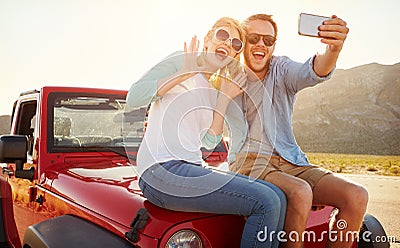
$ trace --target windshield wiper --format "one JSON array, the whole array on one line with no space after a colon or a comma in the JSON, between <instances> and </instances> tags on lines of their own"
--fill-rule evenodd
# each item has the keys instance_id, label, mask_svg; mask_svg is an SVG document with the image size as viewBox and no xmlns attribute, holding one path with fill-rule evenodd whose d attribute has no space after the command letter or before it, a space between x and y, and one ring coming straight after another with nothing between
<instances>
[{"instance_id":1,"label":"windshield wiper","mask_svg":"<svg viewBox=\"0 0 400 248\"><path fill-rule=\"evenodd\" d=\"M102 150L106 151L113 152L126 158L130 160L136 160L137 155L129 154L127 153L125 148L123 147L101 147Z\"/></svg>"}]
</instances>

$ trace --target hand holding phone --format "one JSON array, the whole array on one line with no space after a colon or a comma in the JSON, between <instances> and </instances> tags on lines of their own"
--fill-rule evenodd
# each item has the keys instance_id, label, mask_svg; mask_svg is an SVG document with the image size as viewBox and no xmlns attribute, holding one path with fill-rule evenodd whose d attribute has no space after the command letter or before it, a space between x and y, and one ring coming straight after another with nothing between
<instances>
[{"instance_id":1,"label":"hand holding phone","mask_svg":"<svg viewBox=\"0 0 400 248\"><path fill-rule=\"evenodd\" d=\"M298 29L298 33L301 35L315 37L320 37L318 34L319 30L318 27L323 24L324 21L330 19L330 17L314 15L312 14L301 13L299 16Z\"/></svg>"}]
</instances>

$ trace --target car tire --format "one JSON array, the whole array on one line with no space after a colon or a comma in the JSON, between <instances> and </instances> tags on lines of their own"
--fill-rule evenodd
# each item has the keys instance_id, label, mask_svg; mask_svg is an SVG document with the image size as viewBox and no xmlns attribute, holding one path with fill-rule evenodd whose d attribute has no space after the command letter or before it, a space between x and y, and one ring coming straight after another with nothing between
<instances>
[{"instance_id":1,"label":"car tire","mask_svg":"<svg viewBox=\"0 0 400 248\"><path fill-rule=\"evenodd\" d=\"M361 228L359 233L359 237L358 248L389 248L390 246L388 239L383 227L379 221L373 216L369 214L366 214ZM378 242L381 241L383 242Z\"/></svg>"}]
</instances>

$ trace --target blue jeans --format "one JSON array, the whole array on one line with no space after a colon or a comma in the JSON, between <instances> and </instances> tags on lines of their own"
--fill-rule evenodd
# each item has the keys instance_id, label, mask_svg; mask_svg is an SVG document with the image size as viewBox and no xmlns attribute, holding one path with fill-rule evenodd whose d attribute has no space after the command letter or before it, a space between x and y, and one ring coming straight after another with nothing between
<instances>
[{"instance_id":1,"label":"blue jeans","mask_svg":"<svg viewBox=\"0 0 400 248\"><path fill-rule=\"evenodd\" d=\"M258 233L267 229L269 234L271 231L280 232L283 228L286 209L286 198L282 191L270 183L238 174L213 170L194 164L182 161L174 160L160 164L156 164L147 169L140 178L139 185L145 197L152 203L160 207L177 211L202 212L220 214L234 214L248 217L243 232L241 243L241 247L278 247L279 243L275 235L273 240L262 238L258 238ZM266 237L267 234L263 233L262 237Z\"/></svg>"}]
</instances>

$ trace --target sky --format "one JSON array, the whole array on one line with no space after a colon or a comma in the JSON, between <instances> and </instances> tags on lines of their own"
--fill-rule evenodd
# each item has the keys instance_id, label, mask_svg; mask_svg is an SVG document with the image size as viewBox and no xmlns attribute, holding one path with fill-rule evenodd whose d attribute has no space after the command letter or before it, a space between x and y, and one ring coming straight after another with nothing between
<instances>
[{"instance_id":1,"label":"sky","mask_svg":"<svg viewBox=\"0 0 400 248\"><path fill-rule=\"evenodd\" d=\"M202 43L204 36L218 18L225 16L233 17L241 21L252 14L261 13L272 14L278 25L278 38L274 55L285 55L297 61L302 62L319 51L323 51L325 47L318 38L304 37L297 34L298 16L301 12L327 16L336 15L346 21L350 30L347 40L337 63L337 69L347 69L369 63L378 63L388 65L400 62L400 34L399 30L400 20L400 0L337 0L333 1L319 0L206 0L199 1L185 0L148 0L144 1L124 0L0 0L0 92L0 115L10 115L13 103L22 92L47 86L72 86L129 89L132 83L136 81L154 65L176 50L183 50L183 41L189 41L193 35L197 35Z\"/></svg>"}]
</instances>

